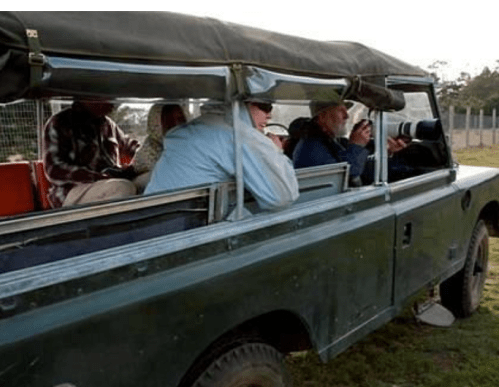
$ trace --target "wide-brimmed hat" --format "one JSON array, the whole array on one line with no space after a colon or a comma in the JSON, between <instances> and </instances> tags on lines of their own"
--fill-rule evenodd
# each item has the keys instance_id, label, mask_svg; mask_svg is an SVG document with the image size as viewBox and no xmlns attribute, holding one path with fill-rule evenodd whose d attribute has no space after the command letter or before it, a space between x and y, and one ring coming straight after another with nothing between
<instances>
[{"instance_id":1,"label":"wide-brimmed hat","mask_svg":"<svg viewBox=\"0 0 499 387\"><path fill-rule=\"evenodd\" d=\"M342 94L343 94L342 90L337 89L328 87L329 88L322 88L316 91L312 97L309 106L312 117L314 117L322 111L328 108L344 105L348 109L353 106L353 102L345 101Z\"/></svg>"},{"instance_id":2,"label":"wide-brimmed hat","mask_svg":"<svg viewBox=\"0 0 499 387\"><path fill-rule=\"evenodd\" d=\"M311 116L314 117L320 113L322 111L328 108L344 105L347 109L349 109L353 106L353 102L343 100L339 99L340 100L324 101L311 101L309 106L310 108Z\"/></svg>"}]
</instances>

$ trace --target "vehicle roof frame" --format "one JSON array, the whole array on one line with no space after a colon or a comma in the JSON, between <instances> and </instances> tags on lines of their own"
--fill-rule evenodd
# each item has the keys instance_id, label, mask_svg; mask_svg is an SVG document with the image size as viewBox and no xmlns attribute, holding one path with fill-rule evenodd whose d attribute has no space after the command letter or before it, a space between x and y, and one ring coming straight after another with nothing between
<instances>
[{"instance_id":1,"label":"vehicle roof frame","mask_svg":"<svg viewBox=\"0 0 499 387\"><path fill-rule=\"evenodd\" d=\"M0 73L0 101L6 101L44 92L43 87L35 77L46 77L47 56L127 63L140 63L148 65L205 66L231 66L235 64L254 66L284 73L322 78L343 77L350 78L361 77L367 82L373 82L388 75L427 76L423 70L377 50L358 43L317 41L220 21L215 19L190 16L166 12L0 12L0 54L3 69ZM96 78L94 87L100 82Z\"/></svg>"}]
</instances>

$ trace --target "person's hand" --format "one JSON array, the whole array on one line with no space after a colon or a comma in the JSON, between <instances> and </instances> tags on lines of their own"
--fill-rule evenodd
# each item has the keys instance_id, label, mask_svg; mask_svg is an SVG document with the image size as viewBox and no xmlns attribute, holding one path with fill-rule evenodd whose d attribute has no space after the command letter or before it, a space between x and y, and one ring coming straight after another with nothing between
<instances>
[{"instance_id":1,"label":"person's hand","mask_svg":"<svg viewBox=\"0 0 499 387\"><path fill-rule=\"evenodd\" d=\"M284 145L279 136L276 135L272 133L268 133L267 136L268 137L273 141L275 145L279 147L281 149L283 149Z\"/></svg>"},{"instance_id":2,"label":"person's hand","mask_svg":"<svg viewBox=\"0 0 499 387\"><path fill-rule=\"evenodd\" d=\"M364 147L370 142L371 136L372 124L367 120L362 120L355 125L350 135L349 142Z\"/></svg>"},{"instance_id":3,"label":"person's hand","mask_svg":"<svg viewBox=\"0 0 499 387\"><path fill-rule=\"evenodd\" d=\"M393 155L394 153L398 152L407 147L407 144L403 139L399 138L393 138L389 137L387 146L389 155Z\"/></svg>"},{"instance_id":4,"label":"person's hand","mask_svg":"<svg viewBox=\"0 0 499 387\"><path fill-rule=\"evenodd\" d=\"M111 178L120 178L132 180L137 174L133 167L134 166L127 166L123 168L115 167L109 167L103 170L102 173L110 177Z\"/></svg>"}]
</instances>

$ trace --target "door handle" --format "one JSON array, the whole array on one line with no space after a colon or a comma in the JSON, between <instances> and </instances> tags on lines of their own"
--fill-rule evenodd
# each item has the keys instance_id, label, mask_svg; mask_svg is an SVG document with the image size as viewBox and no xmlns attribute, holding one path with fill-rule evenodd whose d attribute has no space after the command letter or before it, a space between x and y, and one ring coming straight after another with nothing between
<instances>
[{"instance_id":1,"label":"door handle","mask_svg":"<svg viewBox=\"0 0 499 387\"><path fill-rule=\"evenodd\" d=\"M413 229L412 224L411 222L407 223L406 223L403 228L402 243L402 247L406 247L410 245L412 242Z\"/></svg>"}]
</instances>

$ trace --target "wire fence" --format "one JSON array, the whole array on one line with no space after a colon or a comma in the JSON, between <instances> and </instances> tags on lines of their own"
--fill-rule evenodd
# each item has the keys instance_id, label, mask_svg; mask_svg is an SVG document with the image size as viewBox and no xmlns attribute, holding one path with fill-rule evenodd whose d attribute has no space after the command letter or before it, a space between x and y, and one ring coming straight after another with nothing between
<instances>
[{"instance_id":1,"label":"wire fence","mask_svg":"<svg viewBox=\"0 0 499 387\"><path fill-rule=\"evenodd\" d=\"M455 113L456 108L451 107L442 111L442 122L445 128L448 128L451 141L452 150L454 150L472 147L483 147L495 145L499 142L499 130L495 108L490 115L486 115L483 110L473 111L467 106L465 114L459 113Z\"/></svg>"},{"instance_id":2,"label":"wire fence","mask_svg":"<svg viewBox=\"0 0 499 387\"><path fill-rule=\"evenodd\" d=\"M71 104L71 101L46 101L25 100L7 104L0 104L0 162L13 162L25 160L37 160L41 158L41 134L43 130L43 124L53 115ZM124 132L141 141L145 138L146 134L147 115L151 104L122 104L112 113L112 117Z\"/></svg>"},{"instance_id":3,"label":"wire fence","mask_svg":"<svg viewBox=\"0 0 499 387\"><path fill-rule=\"evenodd\" d=\"M0 162L12 161L29 160L37 159L39 150L37 131L37 104L33 101L22 101L16 103L5 105L0 105Z\"/></svg>"}]
</instances>

